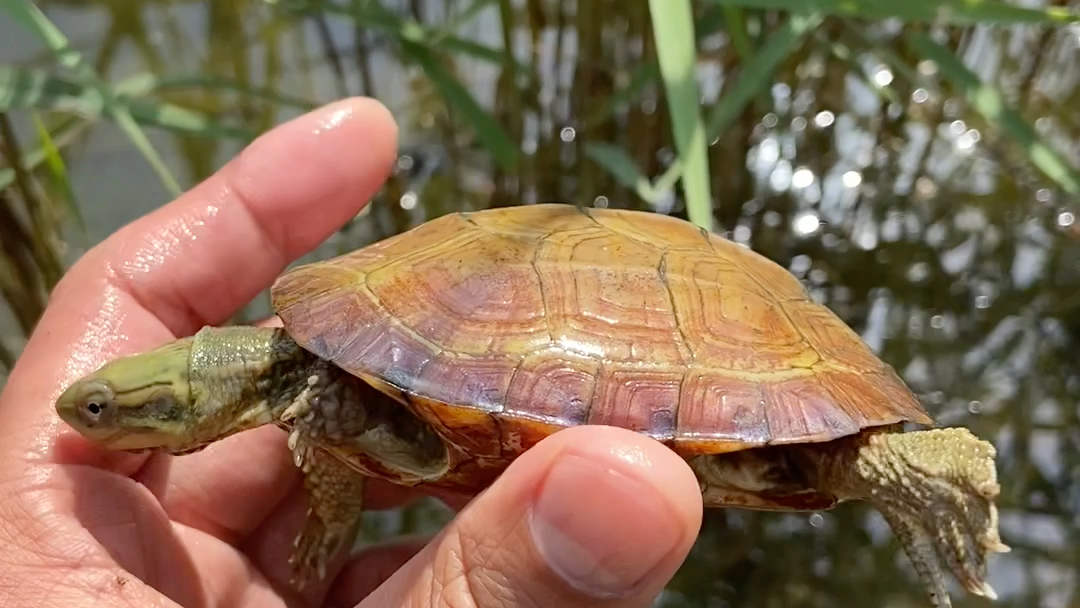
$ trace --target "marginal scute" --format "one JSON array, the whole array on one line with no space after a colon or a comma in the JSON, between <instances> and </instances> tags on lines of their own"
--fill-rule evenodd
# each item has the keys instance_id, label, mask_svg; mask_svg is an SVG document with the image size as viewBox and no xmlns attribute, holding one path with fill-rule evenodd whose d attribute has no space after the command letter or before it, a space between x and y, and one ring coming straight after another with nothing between
<instances>
[{"instance_id":1,"label":"marginal scute","mask_svg":"<svg viewBox=\"0 0 1080 608\"><path fill-rule=\"evenodd\" d=\"M525 357L513 376L503 412L503 418L531 419L544 424L566 427L585 423L595 390L601 363L595 359L572 354L553 348L533 353Z\"/></svg>"},{"instance_id":2,"label":"marginal scute","mask_svg":"<svg viewBox=\"0 0 1080 608\"><path fill-rule=\"evenodd\" d=\"M496 419L488 412L478 409L456 406L421 395L409 394L408 403L421 418L431 423L435 430L452 444L472 457L496 457L501 456L500 433Z\"/></svg>"},{"instance_id":3,"label":"marginal scute","mask_svg":"<svg viewBox=\"0 0 1080 608\"><path fill-rule=\"evenodd\" d=\"M766 445L770 438L770 432L763 389L760 383L736 378L707 369L694 369L688 373L682 388L675 444L676 448L687 453L722 453Z\"/></svg>"},{"instance_id":4,"label":"marginal scute","mask_svg":"<svg viewBox=\"0 0 1080 608\"><path fill-rule=\"evenodd\" d=\"M755 252L676 219L652 213L578 208L571 205L527 205L443 216L359 251L290 271L274 285L274 305L292 336L305 348L396 394L464 453L495 463L562 428L585 423L614 424L652 435L685 454L711 454L786 443L828 441L868 428L907 421L933 423L909 389L835 314L811 300L793 274Z\"/></svg>"},{"instance_id":5,"label":"marginal scute","mask_svg":"<svg viewBox=\"0 0 1080 608\"><path fill-rule=\"evenodd\" d=\"M832 397L833 401L845 409L851 417L862 427L890 424L906 421L910 421L922 424L932 424L932 419L922 408L915 396L904 386L899 378L889 369L878 371L867 371L860 374L852 371L822 371L816 375L816 380Z\"/></svg>"},{"instance_id":6,"label":"marginal scute","mask_svg":"<svg viewBox=\"0 0 1080 608\"><path fill-rule=\"evenodd\" d=\"M858 432L860 427L843 408L816 381L815 377L809 374L784 381L763 384L766 414L769 426L770 444L780 444L826 441Z\"/></svg>"},{"instance_id":7,"label":"marginal scute","mask_svg":"<svg viewBox=\"0 0 1080 608\"><path fill-rule=\"evenodd\" d=\"M589 413L588 423L621 427L645 434L655 439L666 442L674 439L682 373L678 371L636 369L632 367L614 365L600 375L596 396Z\"/></svg>"},{"instance_id":8,"label":"marginal scute","mask_svg":"<svg viewBox=\"0 0 1080 608\"><path fill-rule=\"evenodd\" d=\"M511 379L517 366L520 362L520 357L502 353L477 357L452 354L445 351L431 360L410 388L411 392L439 402L455 404L460 407L494 413L502 411L506 401Z\"/></svg>"}]
</instances>

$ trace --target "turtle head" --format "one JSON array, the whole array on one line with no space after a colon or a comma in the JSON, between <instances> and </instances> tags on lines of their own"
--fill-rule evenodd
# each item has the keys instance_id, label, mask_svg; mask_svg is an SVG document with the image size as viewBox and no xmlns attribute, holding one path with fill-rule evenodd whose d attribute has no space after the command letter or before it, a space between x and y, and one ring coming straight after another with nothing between
<instances>
[{"instance_id":1,"label":"turtle head","mask_svg":"<svg viewBox=\"0 0 1080 608\"><path fill-rule=\"evenodd\" d=\"M306 353L279 328L233 326L205 327L191 337L180 339L146 352L117 359L75 382L57 399L56 410L61 418L89 439L113 450L162 449L174 454L187 454L232 434L271 422L297 400L316 372L326 373L327 366L314 356Z\"/></svg>"},{"instance_id":2,"label":"turtle head","mask_svg":"<svg viewBox=\"0 0 1080 608\"><path fill-rule=\"evenodd\" d=\"M144 353L120 358L79 379L62 393L55 404L59 417L86 437L110 449L119 450L138 450L150 448L164 448L171 451L186 449L192 424L191 391L189 365L193 338L183 338Z\"/></svg>"}]
</instances>

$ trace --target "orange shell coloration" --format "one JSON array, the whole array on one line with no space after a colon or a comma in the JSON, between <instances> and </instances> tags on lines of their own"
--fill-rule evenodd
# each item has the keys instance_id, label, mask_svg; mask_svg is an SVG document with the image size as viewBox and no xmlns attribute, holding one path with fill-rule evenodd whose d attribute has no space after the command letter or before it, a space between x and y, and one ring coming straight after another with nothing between
<instances>
[{"instance_id":1,"label":"orange shell coloration","mask_svg":"<svg viewBox=\"0 0 1080 608\"><path fill-rule=\"evenodd\" d=\"M283 275L273 288L274 306L292 337L304 347L406 403L472 458L497 459L527 448L550 433L572 425L603 424L628 428L654 437L684 455L727 452L769 445L828 441L875 426L906 422L929 424L933 421L895 372L872 353L859 336L828 309L813 302L795 276L763 256L681 220L653 213L543 204L446 215L401 234L334 259L299 267Z\"/></svg>"}]
</instances>

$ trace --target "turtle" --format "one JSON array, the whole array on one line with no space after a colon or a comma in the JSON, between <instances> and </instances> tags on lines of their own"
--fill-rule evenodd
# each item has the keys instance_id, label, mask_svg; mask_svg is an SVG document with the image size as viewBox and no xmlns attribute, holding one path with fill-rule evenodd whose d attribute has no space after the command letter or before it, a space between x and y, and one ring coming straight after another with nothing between
<instances>
[{"instance_id":1,"label":"turtle","mask_svg":"<svg viewBox=\"0 0 1080 608\"><path fill-rule=\"evenodd\" d=\"M515 458L552 433L577 425L614 425L650 436L683 457L699 480L704 506L777 511L820 511L850 500L866 501L880 512L899 540L934 608L951 607L946 578L948 569L969 593L996 598L986 578L988 556L1009 550L998 534L996 448L964 427L938 427L900 376L830 309L814 301L796 275L759 253L687 221L657 212L545 203L449 213L335 258L293 266L271 286L271 302L282 326L210 326L146 352L119 357L72 383L55 401L58 417L86 437L110 449L187 454L241 431L270 423L286 430L287 445L303 475L310 505L289 560L297 588L326 575L326 564L356 536L363 511L362 490L366 478L474 493L492 483Z\"/></svg>"}]
</instances>

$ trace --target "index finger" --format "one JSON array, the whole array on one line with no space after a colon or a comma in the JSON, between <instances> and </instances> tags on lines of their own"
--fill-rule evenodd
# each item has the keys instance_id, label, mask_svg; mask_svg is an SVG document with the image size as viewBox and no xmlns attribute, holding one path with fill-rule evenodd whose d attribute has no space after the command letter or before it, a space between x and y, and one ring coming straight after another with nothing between
<instances>
[{"instance_id":1,"label":"index finger","mask_svg":"<svg viewBox=\"0 0 1080 608\"><path fill-rule=\"evenodd\" d=\"M30 459L47 458L59 425L51 403L67 384L117 355L139 351L227 318L271 282L289 262L314 248L359 211L386 179L396 156L397 131L393 119L384 107L372 100L348 98L283 124L258 139L216 174L171 203L121 229L81 258L63 279L11 376L0 402L0 432L6 435L2 443ZM144 459L110 455L88 451L65 455L65 459L102 464L130 473Z\"/></svg>"}]
</instances>

